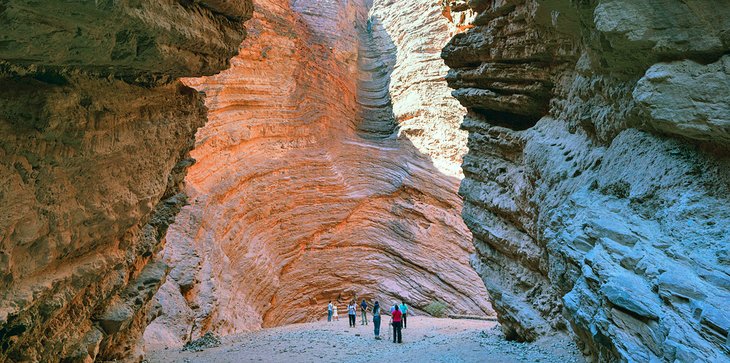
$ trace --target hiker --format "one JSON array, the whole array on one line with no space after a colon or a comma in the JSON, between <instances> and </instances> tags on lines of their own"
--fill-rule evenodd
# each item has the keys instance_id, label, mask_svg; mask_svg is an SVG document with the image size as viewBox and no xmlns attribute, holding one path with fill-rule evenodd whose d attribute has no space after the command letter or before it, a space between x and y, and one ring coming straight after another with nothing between
<instances>
[{"instance_id":1,"label":"hiker","mask_svg":"<svg viewBox=\"0 0 730 363\"><path fill-rule=\"evenodd\" d=\"M338 314L338 308L336 304L333 307L333 317L335 321L339 321Z\"/></svg>"},{"instance_id":2,"label":"hiker","mask_svg":"<svg viewBox=\"0 0 730 363\"><path fill-rule=\"evenodd\" d=\"M379 335L380 329L381 318L380 313L380 306L378 301L375 301L373 307L373 313L374 333L376 341L381 339Z\"/></svg>"},{"instance_id":3,"label":"hiker","mask_svg":"<svg viewBox=\"0 0 730 363\"><path fill-rule=\"evenodd\" d=\"M328 315L328 322L330 322L332 321L333 311L333 306L332 301L330 301L327 307Z\"/></svg>"},{"instance_id":4,"label":"hiker","mask_svg":"<svg viewBox=\"0 0 730 363\"><path fill-rule=\"evenodd\" d=\"M368 305L365 299L363 299L361 303L361 325L366 325L368 324L367 317L367 311Z\"/></svg>"},{"instance_id":5,"label":"hiker","mask_svg":"<svg viewBox=\"0 0 730 363\"><path fill-rule=\"evenodd\" d=\"M349 324L350 327L356 327L356 307L354 299L348 306L348 310Z\"/></svg>"},{"instance_id":6,"label":"hiker","mask_svg":"<svg viewBox=\"0 0 730 363\"><path fill-rule=\"evenodd\" d=\"M407 322L408 308L404 301L402 301L400 306L400 310L402 314L403 328L404 329L406 329L407 325Z\"/></svg>"},{"instance_id":7,"label":"hiker","mask_svg":"<svg viewBox=\"0 0 730 363\"><path fill-rule=\"evenodd\" d=\"M396 303L393 310L391 318L392 320L393 332L393 343L402 343L402 313L399 308L398 304Z\"/></svg>"}]
</instances>

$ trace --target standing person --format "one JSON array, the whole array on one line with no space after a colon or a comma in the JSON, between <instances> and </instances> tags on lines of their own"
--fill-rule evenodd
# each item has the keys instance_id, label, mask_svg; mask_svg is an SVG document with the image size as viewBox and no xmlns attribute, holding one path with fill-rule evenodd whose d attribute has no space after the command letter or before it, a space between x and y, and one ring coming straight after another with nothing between
<instances>
[{"instance_id":1,"label":"standing person","mask_svg":"<svg viewBox=\"0 0 730 363\"><path fill-rule=\"evenodd\" d=\"M338 314L338 308L336 304L333 307L333 316L334 320L339 321Z\"/></svg>"},{"instance_id":2,"label":"standing person","mask_svg":"<svg viewBox=\"0 0 730 363\"><path fill-rule=\"evenodd\" d=\"M330 301L327 307L328 313L328 322L330 322L332 321L333 311L333 306L332 301Z\"/></svg>"},{"instance_id":3,"label":"standing person","mask_svg":"<svg viewBox=\"0 0 730 363\"><path fill-rule=\"evenodd\" d=\"M355 327L356 325L356 307L354 299L348 306L348 310L349 324L350 327Z\"/></svg>"},{"instance_id":4,"label":"standing person","mask_svg":"<svg viewBox=\"0 0 730 363\"><path fill-rule=\"evenodd\" d=\"M381 319L380 312L380 306L378 301L374 301L373 311L374 333L376 341L381 339L379 336Z\"/></svg>"},{"instance_id":5,"label":"standing person","mask_svg":"<svg viewBox=\"0 0 730 363\"><path fill-rule=\"evenodd\" d=\"M393 335L393 343L402 343L402 313L399 308L398 304L396 304L393 311L392 315Z\"/></svg>"},{"instance_id":6,"label":"standing person","mask_svg":"<svg viewBox=\"0 0 730 363\"><path fill-rule=\"evenodd\" d=\"M402 301L400 306L400 310L402 314L403 325L403 329L406 329L407 327L407 322L408 308L404 301Z\"/></svg>"},{"instance_id":7,"label":"standing person","mask_svg":"<svg viewBox=\"0 0 730 363\"><path fill-rule=\"evenodd\" d=\"M368 324L367 317L367 311L368 305L365 299L363 299L360 306L361 306L361 325L366 325Z\"/></svg>"}]
</instances>

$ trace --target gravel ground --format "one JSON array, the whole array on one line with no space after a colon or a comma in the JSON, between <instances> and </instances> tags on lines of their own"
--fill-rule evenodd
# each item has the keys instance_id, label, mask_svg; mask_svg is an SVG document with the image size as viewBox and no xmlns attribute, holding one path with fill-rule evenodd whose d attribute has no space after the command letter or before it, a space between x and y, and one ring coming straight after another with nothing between
<instances>
[{"instance_id":1,"label":"gravel ground","mask_svg":"<svg viewBox=\"0 0 730 363\"><path fill-rule=\"evenodd\" d=\"M316 323L298 324L223 337L221 345L197 352L171 348L147 353L147 359L149 363L164 362L357 362L439 362L450 363L473 362L549 362L560 363L585 362L574 343L562 337L547 338L535 343L520 343L505 341L495 322L474 320L441 319L409 316L409 327L403 331L404 344L395 344L388 340L388 330L381 331L382 340L374 340L372 325L361 326L358 318L357 328L349 328L346 319L329 323L325 321ZM381 329L387 328L387 316L385 321Z\"/></svg>"}]
</instances>

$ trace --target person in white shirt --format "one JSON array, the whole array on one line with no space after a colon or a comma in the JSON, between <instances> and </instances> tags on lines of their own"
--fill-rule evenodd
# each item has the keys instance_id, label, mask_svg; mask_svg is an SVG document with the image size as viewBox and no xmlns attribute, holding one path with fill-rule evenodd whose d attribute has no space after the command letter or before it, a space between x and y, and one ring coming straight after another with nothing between
<instances>
[{"instance_id":1,"label":"person in white shirt","mask_svg":"<svg viewBox=\"0 0 730 363\"><path fill-rule=\"evenodd\" d=\"M333 307L333 316L334 320L339 321L338 314L338 308L336 304Z\"/></svg>"},{"instance_id":2,"label":"person in white shirt","mask_svg":"<svg viewBox=\"0 0 730 363\"><path fill-rule=\"evenodd\" d=\"M330 301L327 307L328 315L328 322L330 322L332 321L333 311L333 305L331 301Z\"/></svg>"}]
</instances>

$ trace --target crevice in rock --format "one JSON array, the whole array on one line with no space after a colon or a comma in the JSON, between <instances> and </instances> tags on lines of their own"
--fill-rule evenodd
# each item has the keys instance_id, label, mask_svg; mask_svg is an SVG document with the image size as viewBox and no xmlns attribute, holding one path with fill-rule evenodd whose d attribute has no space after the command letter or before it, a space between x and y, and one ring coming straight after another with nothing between
<instances>
[{"instance_id":1,"label":"crevice in rock","mask_svg":"<svg viewBox=\"0 0 730 363\"><path fill-rule=\"evenodd\" d=\"M397 49L388 35L383 29L383 25L377 17L369 16L362 28L358 28L358 76L356 100L361 107L357 121L357 129L362 138L369 139L383 139L394 138L398 132L398 124L393 113L390 95L390 79L396 60Z\"/></svg>"},{"instance_id":2,"label":"crevice in rock","mask_svg":"<svg viewBox=\"0 0 730 363\"><path fill-rule=\"evenodd\" d=\"M510 113L478 108L471 108L470 111L477 115L490 124L503 127L517 131L524 131L534 126L541 117L527 116Z\"/></svg>"}]
</instances>

